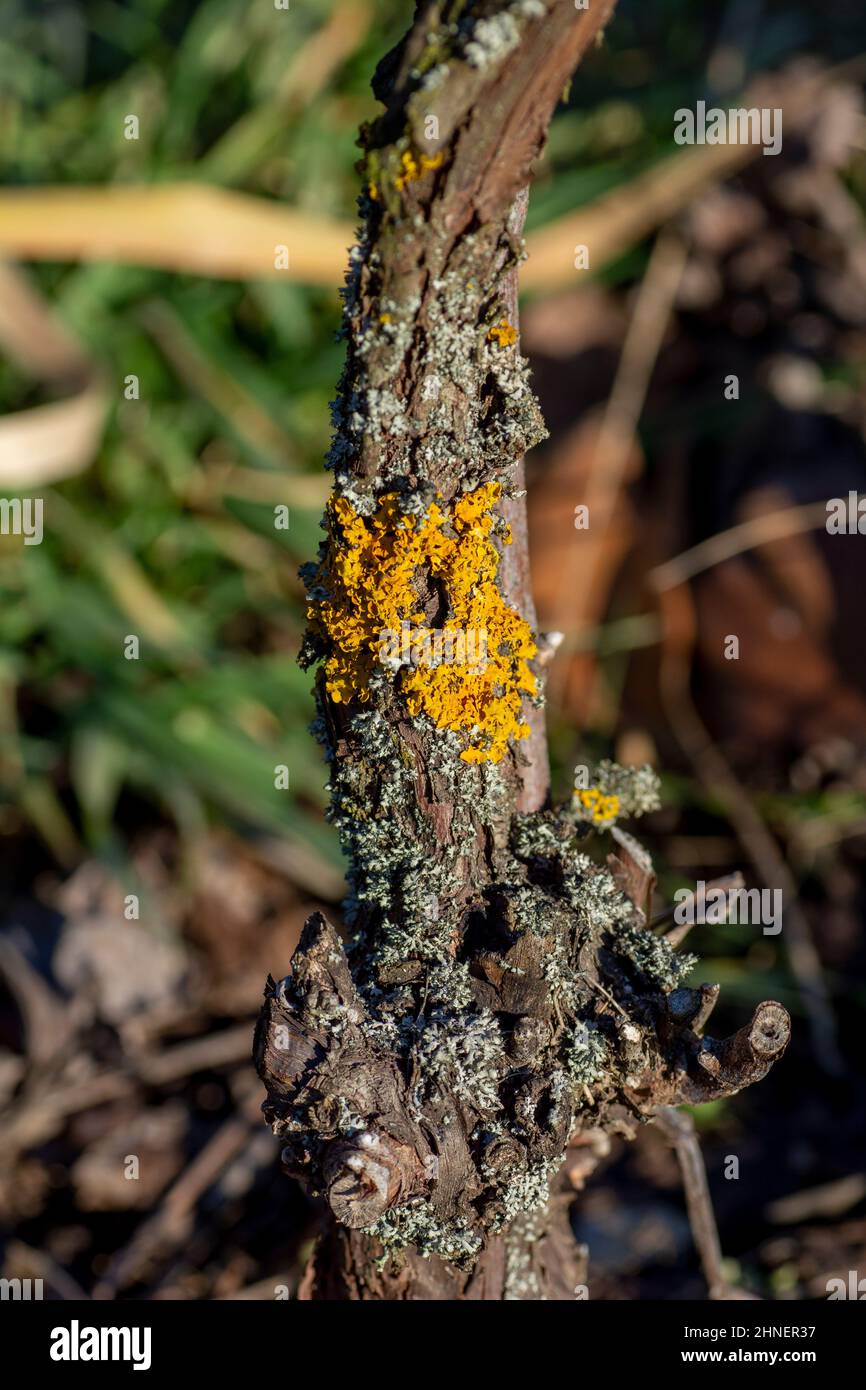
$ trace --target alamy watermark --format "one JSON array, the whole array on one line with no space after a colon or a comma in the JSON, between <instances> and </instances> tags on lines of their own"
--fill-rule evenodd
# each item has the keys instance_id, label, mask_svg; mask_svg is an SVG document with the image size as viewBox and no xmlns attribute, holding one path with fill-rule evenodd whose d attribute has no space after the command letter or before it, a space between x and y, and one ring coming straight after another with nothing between
<instances>
[{"instance_id":1,"label":"alamy watermark","mask_svg":"<svg viewBox=\"0 0 866 1390\"><path fill-rule=\"evenodd\" d=\"M782 890L735 887L709 887L704 880L698 880L695 890L679 889L674 894L675 903L674 920L679 924L761 924L765 935L778 935L782 929Z\"/></svg>"},{"instance_id":2,"label":"alamy watermark","mask_svg":"<svg viewBox=\"0 0 866 1390\"><path fill-rule=\"evenodd\" d=\"M432 629L413 626L405 619L398 629L383 628L380 633L379 658L382 664L395 671L405 666L419 666L434 667L453 664L467 666L474 671L483 671L487 664L487 629L462 629L454 628Z\"/></svg>"},{"instance_id":3,"label":"alamy watermark","mask_svg":"<svg viewBox=\"0 0 866 1390\"><path fill-rule=\"evenodd\" d=\"M58 1326L52 1329L49 1356L54 1361L78 1362L99 1361L130 1361L134 1371L147 1370L151 1367L152 1328L148 1327L81 1326L78 1319L73 1319L68 1327Z\"/></svg>"},{"instance_id":4,"label":"alamy watermark","mask_svg":"<svg viewBox=\"0 0 866 1390\"><path fill-rule=\"evenodd\" d=\"M0 1278L0 1301L43 1301L43 1279L19 1278Z\"/></svg>"},{"instance_id":5,"label":"alamy watermark","mask_svg":"<svg viewBox=\"0 0 866 1390\"><path fill-rule=\"evenodd\" d=\"M854 1301L866 1301L866 1278L861 1278L858 1271L848 1270L847 1282L843 1277L833 1277L827 1280L826 1288L829 1301L849 1300Z\"/></svg>"},{"instance_id":6,"label":"alamy watermark","mask_svg":"<svg viewBox=\"0 0 866 1390\"><path fill-rule=\"evenodd\" d=\"M782 127L783 113L781 108L707 108L707 102L699 100L694 110L680 107L674 114L674 138L677 145L694 144L762 145L764 155L778 155L782 147Z\"/></svg>"},{"instance_id":7,"label":"alamy watermark","mask_svg":"<svg viewBox=\"0 0 866 1390\"><path fill-rule=\"evenodd\" d=\"M826 521L827 534L833 535L848 534L846 535L866 534L866 495L861 497L856 491L850 489L847 498L832 498L827 500L826 505L827 516Z\"/></svg>"},{"instance_id":8,"label":"alamy watermark","mask_svg":"<svg viewBox=\"0 0 866 1390\"><path fill-rule=\"evenodd\" d=\"M43 539L43 498L0 498L0 535L11 535L22 536L25 545L39 545Z\"/></svg>"}]
</instances>

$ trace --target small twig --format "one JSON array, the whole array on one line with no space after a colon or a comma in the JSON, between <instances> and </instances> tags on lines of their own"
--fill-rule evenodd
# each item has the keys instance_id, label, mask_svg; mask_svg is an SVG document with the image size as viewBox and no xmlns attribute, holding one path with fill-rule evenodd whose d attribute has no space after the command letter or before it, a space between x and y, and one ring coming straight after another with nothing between
<instances>
[{"instance_id":1,"label":"small twig","mask_svg":"<svg viewBox=\"0 0 866 1390\"><path fill-rule=\"evenodd\" d=\"M730 903L727 895L744 887L745 881L741 873L737 872L714 880L706 884L707 893L716 890L722 890L726 896L725 904L719 906L719 913L715 920L716 924L723 924L727 919ZM686 922L677 925L663 933L666 940L674 949L678 948L696 923ZM663 915L663 921L669 920L671 915L670 910Z\"/></svg>"},{"instance_id":2,"label":"small twig","mask_svg":"<svg viewBox=\"0 0 866 1390\"><path fill-rule=\"evenodd\" d=\"M134 1064L134 1073L119 1070L103 1071L79 1081L70 1082L63 1072L53 1074L50 1086L43 1066L33 1071L23 1094L8 1106L0 1121L0 1140L7 1155L34 1147L55 1135L70 1116L87 1109L121 1100L134 1093L140 1085L159 1087L175 1082L197 1071L222 1068L246 1060L250 1047L250 1026L245 1023L139 1059Z\"/></svg>"},{"instance_id":3,"label":"small twig","mask_svg":"<svg viewBox=\"0 0 866 1390\"><path fill-rule=\"evenodd\" d=\"M123 1288L134 1281L158 1249L164 1253L179 1246L188 1234L193 1208L201 1196L248 1141L255 1121L251 1117L232 1115L220 1127L164 1196L154 1214L139 1226L130 1242L114 1256L106 1273L93 1290L93 1299L112 1299Z\"/></svg>"},{"instance_id":4,"label":"small twig","mask_svg":"<svg viewBox=\"0 0 866 1390\"><path fill-rule=\"evenodd\" d=\"M648 576L649 582L661 593L728 559L765 544L819 528L827 521L827 502L823 501L786 508L767 514L760 515L717 534L674 557L652 570Z\"/></svg>"},{"instance_id":5,"label":"small twig","mask_svg":"<svg viewBox=\"0 0 866 1390\"><path fill-rule=\"evenodd\" d=\"M723 1273L723 1260L717 1225L707 1180L705 1164L691 1114L671 1107L661 1107L655 1117L655 1121L675 1151L681 1170L690 1225L711 1299L722 1299L731 1296L731 1289Z\"/></svg>"},{"instance_id":6,"label":"small twig","mask_svg":"<svg viewBox=\"0 0 866 1390\"><path fill-rule=\"evenodd\" d=\"M589 511L592 542L597 547L605 536L624 483L628 462L634 447L635 434L687 258L687 246L679 233L667 227L658 237L636 299L622 349L613 385L603 412L585 488L584 501ZM572 549L561 584L562 604L554 626L566 629L565 619L574 600L576 574L585 552L576 544ZM568 672L568 662L554 663L547 687L552 698L561 697Z\"/></svg>"},{"instance_id":7,"label":"small twig","mask_svg":"<svg viewBox=\"0 0 866 1390\"><path fill-rule=\"evenodd\" d=\"M619 1012L624 1019L628 1020L629 1016L619 1003L599 981L591 978L584 972L580 972L581 976L586 980L590 987L597 990L611 1005L615 1009Z\"/></svg>"},{"instance_id":8,"label":"small twig","mask_svg":"<svg viewBox=\"0 0 866 1390\"><path fill-rule=\"evenodd\" d=\"M246 1060L250 1054L250 1024L245 1022L228 1029L224 1029L162 1051L154 1056L141 1058L136 1069L142 1081L149 1086L162 1086L183 1078L197 1071L216 1069Z\"/></svg>"}]
</instances>

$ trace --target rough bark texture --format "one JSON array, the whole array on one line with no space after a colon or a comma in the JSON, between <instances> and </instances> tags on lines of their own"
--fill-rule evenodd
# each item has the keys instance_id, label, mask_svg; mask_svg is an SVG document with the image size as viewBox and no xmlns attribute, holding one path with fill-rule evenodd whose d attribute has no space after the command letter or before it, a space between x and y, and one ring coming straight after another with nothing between
<instances>
[{"instance_id":1,"label":"rough bark texture","mask_svg":"<svg viewBox=\"0 0 866 1390\"><path fill-rule=\"evenodd\" d=\"M364 135L362 226L345 293L346 366L335 407L334 494L318 565L307 567L311 622L304 660L317 663L318 733L330 762L332 809L349 860L348 948L320 913L309 920L286 980L269 983L255 1045L269 1122L285 1142L285 1167L325 1198L331 1215L303 1284L301 1297L365 1299L572 1298L586 1271L568 1228L568 1196L591 1168L607 1133L630 1134L659 1107L727 1095L763 1075L788 1040L785 1010L766 1003L734 1038L717 1043L700 1036L715 993L676 988L691 962L645 925L653 872L641 850L614 822L655 806L653 774L603 765L586 780L586 796L559 810L550 809L540 693L531 690L545 654L534 645L522 490L522 453L542 436L541 422L516 342L516 277L526 188L552 112L578 60L611 15L613 0L579 11L564 0L522 0L422 5L407 39L380 65L373 87L386 112ZM456 662L434 693L435 664L378 661L367 639L410 585L412 631L443 632L459 613L489 613L499 675ZM601 833L612 835L608 863L586 851Z\"/></svg>"}]
</instances>

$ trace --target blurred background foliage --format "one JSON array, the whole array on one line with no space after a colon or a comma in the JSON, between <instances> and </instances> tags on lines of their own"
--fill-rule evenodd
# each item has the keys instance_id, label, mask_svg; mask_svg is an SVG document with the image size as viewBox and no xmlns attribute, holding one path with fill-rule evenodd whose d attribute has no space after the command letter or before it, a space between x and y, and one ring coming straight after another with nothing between
<instances>
[{"instance_id":1,"label":"blurred background foliage","mask_svg":"<svg viewBox=\"0 0 866 1390\"><path fill-rule=\"evenodd\" d=\"M311 898L338 902L342 869L334 834L324 819L326 770L310 733L310 680L294 663L305 619L297 568L318 546L331 399L340 368L338 270L331 286L278 276L240 281L87 258L27 265L31 290L79 345L109 405L95 458L73 476L20 491L45 497L45 543L31 548L0 535L0 821L6 914L29 898L58 907L58 885L94 861L114 884L140 884L142 836L170 833L168 859L195 900L195 859L203 838L225 827L285 873L298 893L295 927ZM138 0L134 3L1 0L0 156L7 190L195 181L284 203L305 217L351 224L358 187L356 129L377 110L369 88L374 65L405 30L410 8L393 0L295 0L282 12L266 0ZM727 340L711 355L715 377L688 378L693 351L724 336L725 286L711 302L681 301L639 429L648 507L636 574L622 578L623 554L602 568L602 592L576 638L593 671L551 681L550 725L555 788L566 793L574 763L613 752L628 761L650 757L665 769L665 809L649 830L667 902L677 887L744 867L741 827L731 821L731 797L745 796L791 861L804 898L862 940L862 887L857 877L866 831L866 790L858 773L807 776L802 767L835 726L798 746L786 731L762 767L760 726L740 750L710 692L701 713L743 779L721 795L669 736L653 679L632 658L658 644L659 622L643 592L650 568L739 520L719 459L728 454L750 469L742 433L766 418L767 385L744 380L742 413L735 418L719 397L718 376L740 358ZM530 235L630 182L674 154L673 111L703 97L725 104L755 77L805 54L825 64L848 63L866 52L866 19L853 5L727 1L715 7L674 0L648 6L622 0L602 44L586 59L555 119L529 204ZM553 438L531 469L530 484L553 511L537 514L532 531L544 610L546 517L555 513L571 538L576 482L549 489L585 387L587 409L604 404L654 241L644 231L603 266L588 299L527 297L525 338ZM700 978L718 979L735 1008L772 994L803 1017L803 991L781 943L743 925L695 929ZM826 496L816 458L839 489L863 473L861 427L843 445L825 431L795 477L810 475L818 491L788 486L796 503ZM10 353L0 355L0 409L7 417L64 397L63 374L46 385ZM851 327L819 356L819 377L862 404L865 339ZM829 961L832 992L844 998L849 1032L861 1026L866 993L856 944ZM862 207L866 186L862 116L858 151L838 173L850 205ZM841 600L829 647L861 644ZM848 706L843 735L860 759L861 709ZM665 530L673 508L666 469L675 460L681 525ZM723 1136L739 1124L722 1105L702 1121ZM693 683L696 699L717 677L697 655ZM599 349L580 359L581 323L597 326ZM785 315L761 337L763 355L779 351ZM846 679L866 693L853 649ZM140 659L123 659L128 635L140 637ZM275 506L289 506L289 529L274 529ZM275 766L289 768L289 791L275 789ZM862 560L835 579L856 588ZM123 137L128 115L139 117L139 139ZM798 1271L775 1277L778 1290L797 1284ZM216 950L209 935L191 931L201 950ZM139 378L140 398L127 399L128 378ZM208 1018L233 1013L211 1001Z\"/></svg>"}]
</instances>

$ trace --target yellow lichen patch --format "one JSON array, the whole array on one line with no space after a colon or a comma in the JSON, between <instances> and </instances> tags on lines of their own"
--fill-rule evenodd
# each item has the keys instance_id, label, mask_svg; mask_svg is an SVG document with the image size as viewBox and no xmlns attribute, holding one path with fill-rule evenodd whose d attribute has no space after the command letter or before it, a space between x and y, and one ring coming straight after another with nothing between
<instances>
[{"instance_id":1,"label":"yellow lichen patch","mask_svg":"<svg viewBox=\"0 0 866 1390\"><path fill-rule=\"evenodd\" d=\"M402 191L408 184L421 178L426 172L441 167L444 161L444 153L440 151L434 157L422 153L417 156L408 150L404 150L401 156L401 172L395 177L395 185L397 189Z\"/></svg>"},{"instance_id":2,"label":"yellow lichen patch","mask_svg":"<svg viewBox=\"0 0 866 1390\"><path fill-rule=\"evenodd\" d=\"M484 661L479 661L477 641L466 660L449 659L435 665L404 666L397 677L411 715L427 714L439 728L452 730L466 740L460 756L468 762L500 762L510 738L523 739L530 731L522 716L522 697L536 692L536 679L528 664L538 650L530 627L504 599L496 582L500 556L491 537L494 520L491 509L501 496L501 484L491 483L458 498L448 510L433 502L422 517L400 513L396 494L382 495L373 516L359 516L344 497L331 500L328 513L329 544L317 578L328 597L310 604L308 615L314 631L326 637L331 648L325 664L326 688L335 703L368 702L370 679L381 658L383 635L400 634L403 622L416 631L426 616L419 608L418 580L437 580L448 603L443 629L483 636Z\"/></svg>"},{"instance_id":3,"label":"yellow lichen patch","mask_svg":"<svg viewBox=\"0 0 866 1390\"><path fill-rule=\"evenodd\" d=\"M583 790L575 790L574 799L579 809L586 813L584 818L590 820L596 824L603 824L611 822L616 819L620 809L620 799L616 794L606 795L598 788L591 788Z\"/></svg>"},{"instance_id":4,"label":"yellow lichen patch","mask_svg":"<svg viewBox=\"0 0 866 1390\"><path fill-rule=\"evenodd\" d=\"M487 334L488 340L496 341L501 348L513 345L518 340L518 333L516 329L504 316L497 325L492 326Z\"/></svg>"}]
</instances>

